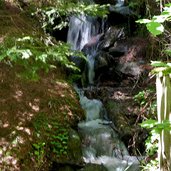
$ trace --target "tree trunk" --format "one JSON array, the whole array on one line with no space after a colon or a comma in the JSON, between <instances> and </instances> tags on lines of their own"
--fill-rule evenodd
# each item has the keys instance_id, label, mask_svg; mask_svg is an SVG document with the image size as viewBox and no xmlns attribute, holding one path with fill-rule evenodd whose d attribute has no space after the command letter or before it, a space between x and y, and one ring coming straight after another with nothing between
<instances>
[{"instance_id":1,"label":"tree trunk","mask_svg":"<svg viewBox=\"0 0 171 171\"><path fill-rule=\"evenodd\" d=\"M161 123L162 123L167 120L171 122L171 78L169 75L165 76L160 76L160 74L157 74L156 82L157 98L157 108L158 122ZM159 160L159 165L160 171L171 171L171 131L166 130L162 130L161 134L160 132L159 146L159 150L158 154Z\"/></svg>"}]
</instances>

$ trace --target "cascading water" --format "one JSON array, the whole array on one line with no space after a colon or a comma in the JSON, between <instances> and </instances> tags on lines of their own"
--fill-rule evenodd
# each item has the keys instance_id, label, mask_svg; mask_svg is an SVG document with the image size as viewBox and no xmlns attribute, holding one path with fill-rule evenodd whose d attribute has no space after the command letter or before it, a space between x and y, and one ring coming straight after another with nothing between
<instances>
[{"instance_id":1,"label":"cascading water","mask_svg":"<svg viewBox=\"0 0 171 171\"><path fill-rule=\"evenodd\" d=\"M136 157L130 157L126 148L123 143L119 139L117 134L111 126L112 123L104 118L108 118L106 116L105 110L101 101L95 99L91 99L91 100L84 96L84 91L80 89L76 88L77 91L80 97L80 103L85 111L86 113L86 121L78 123L78 126L82 137L83 155L84 161L87 163L93 163L105 166L108 171L135 171L139 170L139 163ZM93 18L82 15L78 16L73 16L70 18L70 22L68 34L68 41L71 45L73 50L82 50L88 42L89 43L93 36L96 36L100 34L100 26L97 21ZM97 51L96 46L86 52L87 56L88 66L89 71L88 74L89 80L89 84L93 84L94 72L94 57ZM117 6L122 6L125 0L118 0Z\"/></svg>"},{"instance_id":2,"label":"cascading water","mask_svg":"<svg viewBox=\"0 0 171 171\"><path fill-rule=\"evenodd\" d=\"M82 144L83 156L84 160L86 163L90 163L102 165L109 171L138 171L139 169L139 163L136 157L130 156L123 142L120 141L117 134L112 127L112 125L111 121L104 119L106 116L105 110L101 101L94 99L88 99L88 98L84 96L84 94L83 90L76 88L77 91L80 97L80 103L83 109L85 110L86 114L86 121L80 122L78 125L82 139Z\"/></svg>"},{"instance_id":3,"label":"cascading water","mask_svg":"<svg viewBox=\"0 0 171 171\"><path fill-rule=\"evenodd\" d=\"M70 17L69 29L67 39L67 41L70 45L71 43L71 48L75 50L82 50L85 44L86 45L88 43L92 36L97 35L99 31L99 26L97 22L94 18L88 16L82 15L78 15L80 16L74 16Z\"/></svg>"},{"instance_id":4,"label":"cascading water","mask_svg":"<svg viewBox=\"0 0 171 171\"><path fill-rule=\"evenodd\" d=\"M124 5L125 1L126 0L117 0L117 2L115 6L118 7L120 7Z\"/></svg>"},{"instance_id":5,"label":"cascading water","mask_svg":"<svg viewBox=\"0 0 171 171\"><path fill-rule=\"evenodd\" d=\"M81 51L84 47L92 38L94 36L98 35L98 34L100 31L100 26L98 22L97 22L95 18L83 15L78 15L80 16L73 16L70 18L69 29L67 38L67 42L70 44L72 49ZM88 78L89 84L93 84L94 76L94 57L96 53L96 47L92 48L90 49L92 50L87 51L87 56L88 74Z\"/></svg>"}]
</instances>

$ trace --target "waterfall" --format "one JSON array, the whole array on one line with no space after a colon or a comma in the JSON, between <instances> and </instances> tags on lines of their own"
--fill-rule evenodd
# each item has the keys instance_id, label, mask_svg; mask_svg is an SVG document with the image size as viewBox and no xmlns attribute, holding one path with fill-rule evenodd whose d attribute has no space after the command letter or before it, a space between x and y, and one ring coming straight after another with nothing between
<instances>
[{"instance_id":1,"label":"waterfall","mask_svg":"<svg viewBox=\"0 0 171 171\"><path fill-rule=\"evenodd\" d=\"M95 18L83 15L78 15L80 16L74 16L70 17L69 28L67 39L67 41L71 46L73 50L82 50L84 46L85 45L90 41L91 37L92 37L98 34L100 26L99 25Z\"/></svg>"},{"instance_id":2,"label":"waterfall","mask_svg":"<svg viewBox=\"0 0 171 171\"><path fill-rule=\"evenodd\" d=\"M120 7L124 5L125 1L126 0L117 0L117 2L115 6L116 7Z\"/></svg>"},{"instance_id":3,"label":"waterfall","mask_svg":"<svg viewBox=\"0 0 171 171\"><path fill-rule=\"evenodd\" d=\"M82 151L83 149L83 156L84 160L86 163L90 163L102 165L109 171L138 171L139 169L139 163L137 158L132 156L129 156L129 154L123 142L119 140L119 138L117 134L114 130L111 125L112 125L111 121L104 119L105 117L105 110L101 101L96 99L88 99L88 98L84 96L84 94L83 90L79 89L76 86L76 90L79 95L80 99L80 103L86 114L86 121L83 121L78 124L79 130L82 138L83 146Z\"/></svg>"},{"instance_id":4,"label":"waterfall","mask_svg":"<svg viewBox=\"0 0 171 171\"><path fill-rule=\"evenodd\" d=\"M70 17L69 28L67 39L67 41L71 46L72 49L81 51L87 43L91 42L92 38L99 34L100 30L100 25L97 21L96 18L88 16L82 15L78 15L80 16L74 16ZM94 82L94 57L96 54L96 47L89 49L86 54L87 54L87 58L88 74L88 78L89 84L93 84Z\"/></svg>"},{"instance_id":5,"label":"waterfall","mask_svg":"<svg viewBox=\"0 0 171 171\"><path fill-rule=\"evenodd\" d=\"M92 163L102 165L109 171L139 171L139 163L137 157L130 156L123 142L119 138L117 134L112 127L113 123L106 118L106 114L105 110L101 101L96 99L89 99L84 95L84 91L75 87L76 90L79 95L80 99L80 103L85 112L86 116L86 120L79 123L78 126L82 139L82 143L83 157L85 163ZM70 17L69 29L68 34L68 38L67 42L71 44L71 48L75 50L85 50L87 57L88 72L89 84L93 84L94 74L94 57L97 52L97 46L91 46L92 39L97 38L97 42L99 37L100 31L100 26L96 19L88 16L82 15L74 16ZM125 0L118 0L116 6L122 6ZM91 48L85 49L89 44Z\"/></svg>"}]
</instances>

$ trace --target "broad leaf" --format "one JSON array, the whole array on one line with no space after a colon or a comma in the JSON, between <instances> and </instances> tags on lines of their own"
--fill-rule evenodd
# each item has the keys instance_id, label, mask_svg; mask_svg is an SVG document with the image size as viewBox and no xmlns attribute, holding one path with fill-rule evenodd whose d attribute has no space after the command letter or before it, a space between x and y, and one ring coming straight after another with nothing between
<instances>
[{"instance_id":1,"label":"broad leaf","mask_svg":"<svg viewBox=\"0 0 171 171\"><path fill-rule=\"evenodd\" d=\"M148 19L139 19L141 20L137 20L136 22L142 24L146 23L150 23L152 21Z\"/></svg>"},{"instance_id":2,"label":"broad leaf","mask_svg":"<svg viewBox=\"0 0 171 171\"><path fill-rule=\"evenodd\" d=\"M148 30L155 36L159 35L163 33L164 29L163 25L157 22L154 22L152 21L146 24Z\"/></svg>"},{"instance_id":3,"label":"broad leaf","mask_svg":"<svg viewBox=\"0 0 171 171\"><path fill-rule=\"evenodd\" d=\"M142 126L140 127L149 128L154 128L152 127L156 126L157 122L158 121L150 119L148 120L147 120L140 124Z\"/></svg>"},{"instance_id":4,"label":"broad leaf","mask_svg":"<svg viewBox=\"0 0 171 171\"><path fill-rule=\"evenodd\" d=\"M169 66L165 63L160 61L151 61L151 65L155 67L167 67Z\"/></svg>"}]
</instances>

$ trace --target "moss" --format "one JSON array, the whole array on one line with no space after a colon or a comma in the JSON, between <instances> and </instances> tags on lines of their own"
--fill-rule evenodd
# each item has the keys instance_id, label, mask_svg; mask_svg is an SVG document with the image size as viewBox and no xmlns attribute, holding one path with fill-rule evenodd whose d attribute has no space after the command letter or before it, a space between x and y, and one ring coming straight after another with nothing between
<instances>
[{"instance_id":1,"label":"moss","mask_svg":"<svg viewBox=\"0 0 171 171\"><path fill-rule=\"evenodd\" d=\"M0 126L0 131L2 136L2 140L0 144L10 147L1 150L1 146L0 147L2 154L0 161L5 161L1 169L6 170L24 170L26 171L40 169L49 170L52 160L57 160L69 161L71 157L68 157L68 141L71 128L76 128L78 122L84 118L84 113L81 108L78 99L78 97L71 85L67 83L65 74L63 72L62 68L57 65L56 69L52 69L47 73L42 70L39 71L40 79L33 81L28 79L24 79L17 73L23 73L25 68L19 65L6 63L7 61L0 62L0 77L1 81L0 86L1 87L0 92L1 96L0 99L2 106L0 109L0 115L1 119ZM44 36L38 22L29 16L16 9L11 6L7 6L0 10L0 24L4 26L0 28L0 47L10 48L14 46L16 39L22 36L32 36L39 39ZM8 153L12 160L9 161L5 158Z\"/></svg>"}]
</instances>

